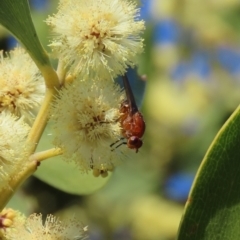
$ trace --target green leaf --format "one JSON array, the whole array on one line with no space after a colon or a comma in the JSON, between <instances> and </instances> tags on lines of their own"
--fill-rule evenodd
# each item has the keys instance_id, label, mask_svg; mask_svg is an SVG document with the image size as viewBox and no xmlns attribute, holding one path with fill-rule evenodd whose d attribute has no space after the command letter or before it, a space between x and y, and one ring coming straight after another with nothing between
<instances>
[{"instance_id":1,"label":"green leaf","mask_svg":"<svg viewBox=\"0 0 240 240\"><path fill-rule=\"evenodd\" d=\"M190 193L189 198L186 204L185 209L180 226L177 240L231 240L240 239L240 153L240 105L224 125L215 138L208 150L199 169Z\"/></svg>"},{"instance_id":2,"label":"green leaf","mask_svg":"<svg viewBox=\"0 0 240 240\"><path fill-rule=\"evenodd\" d=\"M82 195L86 194L90 194L104 186L108 181L111 175L110 172L108 177L103 178L100 176L95 178L92 173L87 174L82 172L78 169L74 163L68 163L64 161L61 156L57 156L43 161L36 171L34 175L41 180L65 192ZM48 124L44 132L40 142L38 146L37 151L47 150L48 149L53 148L52 141L53 137L51 133L51 126L52 125Z\"/></svg>"},{"instance_id":3,"label":"green leaf","mask_svg":"<svg viewBox=\"0 0 240 240\"><path fill-rule=\"evenodd\" d=\"M49 59L39 40L33 24L32 19L30 13L29 5L27 0L0 0L0 23L10 31L25 47L35 62L38 66L45 65L50 65Z\"/></svg>"}]
</instances>

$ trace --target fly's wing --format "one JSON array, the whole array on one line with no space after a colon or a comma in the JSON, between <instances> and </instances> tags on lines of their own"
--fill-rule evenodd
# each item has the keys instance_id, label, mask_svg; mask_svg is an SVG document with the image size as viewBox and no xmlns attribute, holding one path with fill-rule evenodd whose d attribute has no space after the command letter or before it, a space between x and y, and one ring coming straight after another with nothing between
<instances>
[{"instance_id":1,"label":"fly's wing","mask_svg":"<svg viewBox=\"0 0 240 240\"><path fill-rule=\"evenodd\" d=\"M138 75L137 70L136 68L132 69L133 68L129 68L126 73L126 74L128 78L131 89L132 89L135 100L138 107L139 108L141 109L141 107L145 91L146 83L146 82L143 78ZM120 88L124 88L122 77L123 76L119 76L115 81L122 87Z\"/></svg>"},{"instance_id":2,"label":"fly's wing","mask_svg":"<svg viewBox=\"0 0 240 240\"><path fill-rule=\"evenodd\" d=\"M126 74L124 74L124 76L122 78L125 91L127 99L128 102L130 107L130 111L132 115L136 113L137 111L138 113L138 108L136 103L135 98L133 94L132 89L129 82L128 78Z\"/></svg>"}]
</instances>

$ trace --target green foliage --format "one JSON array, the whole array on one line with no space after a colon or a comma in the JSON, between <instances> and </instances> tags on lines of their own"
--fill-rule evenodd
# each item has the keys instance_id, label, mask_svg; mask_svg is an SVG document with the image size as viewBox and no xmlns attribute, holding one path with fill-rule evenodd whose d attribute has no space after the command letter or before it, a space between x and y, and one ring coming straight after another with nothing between
<instances>
[{"instance_id":1,"label":"green foliage","mask_svg":"<svg viewBox=\"0 0 240 240\"><path fill-rule=\"evenodd\" d=\"M240 239L240 234L239 227L240 221L239 217L240 209L240 193L239 189L240 183L240 116L240 108L239 106L219 132L210 147L200 167L188 199L180 227L177 240L210 240L221 239L228 240Z\"/></svg>"},{"instance_id":2,"label":"green foliage","mask_svg":"<svg viewBox=\"0 0 240 240\"><path fill-rule=\"evenodd\" d=\"M39 40L31 18L29 6L27 0L0 0L0 23L5 27L22 43L38 66L45 65L50 65L49 59Z\"/></svg>"}]
</instances>

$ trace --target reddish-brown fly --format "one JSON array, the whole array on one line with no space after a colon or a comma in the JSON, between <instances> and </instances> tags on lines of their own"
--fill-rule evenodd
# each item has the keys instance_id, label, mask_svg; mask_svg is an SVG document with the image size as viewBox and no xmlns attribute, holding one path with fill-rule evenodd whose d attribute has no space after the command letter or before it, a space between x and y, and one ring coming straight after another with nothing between
<instances>
[{"instance_id":1,"label":"reddish-brown fly","mask_svg":"<svg viewBox=\"0 0 240 240\"><path fill-rule=\"evenodd\" d=\"M143 143L141 139L145 131L145 123L142 114L139 112L134 96L126 74L123 77L123 83L126 94L127 100L122 103L120 110L121 115L120 119L120 123L122 128L122 132L123 136L127 139L127 146L131 149L135 149L137 153L139 149L142 145Z\"/></svg>"}]
</instances>

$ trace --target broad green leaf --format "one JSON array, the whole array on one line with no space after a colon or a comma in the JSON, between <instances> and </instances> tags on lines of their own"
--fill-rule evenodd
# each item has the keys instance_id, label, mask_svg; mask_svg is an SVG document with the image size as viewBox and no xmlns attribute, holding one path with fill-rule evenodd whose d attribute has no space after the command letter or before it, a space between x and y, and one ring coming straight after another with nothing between
<instances>
[{"instance_id":1,"label":"broad green leaf","mask_svg":"<svg viewBox=\"0 0 240 240\"><path fill-rule=\"evenodd\" d=\"M67 163L63 160L61 156L57 156L59 157L54 157L43 161L34 175L41 180L65 192L82 195L85 194L90 194L104 186L109 179L112 173L109 173L109 176L105 178L100 177L94 177L91 172L90 174L82 173L77 168L74 163ZM45 130L38 147L36 152L49 149L53 147L52 142L53 137L51 134L51 127L49 123Z\"/></svg>"},{"instance_id":2,"label":"broad green leaf","mask_svg":"<svg viewBox=\"0 0 240 240\"><path fill-rule=\"evenodd\" d=\"M215 138L208 150L199 169L187 201L178 234L178 240L234 240L240 239L240 155L240 105L224 125Z\"/></svg>"},{"instance_id":3,"label":"broad green leaf","mask_svg":"<svg viewBox=\"0 0 240 240\"><path fill-rule=\"evenodd\" d=\"M49 59L39 40L33 24L32 19L30 13L29 5L27 0L0 0L0 23L14 35L25 47L35 62L39 67L42 65L50 65Z\"/></svg>"}]
</instances>

